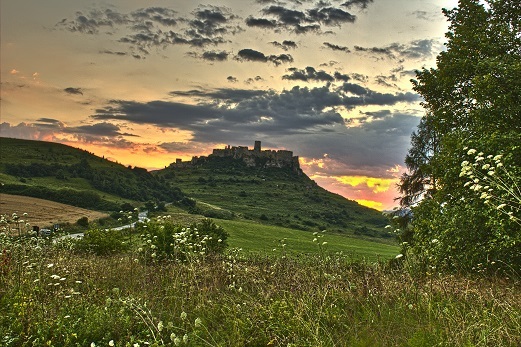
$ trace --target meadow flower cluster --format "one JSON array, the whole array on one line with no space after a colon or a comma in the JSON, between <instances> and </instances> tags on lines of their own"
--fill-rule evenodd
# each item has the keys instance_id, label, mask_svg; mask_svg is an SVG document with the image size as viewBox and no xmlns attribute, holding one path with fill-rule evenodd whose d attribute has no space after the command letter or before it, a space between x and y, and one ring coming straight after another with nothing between
<instances>
[{"instance_id":1,"label":"meadow flower cluster","mask_svg":"<svg viewBox=\"0 0 521 347\"><path fill-rule=\"evenodd\" d=\"M516 178L505 166L502 160L504 156L500 154L496 155L491 154L487 155L482 152L478 153L476 149L465 147L466 155L469 156L469 160L464 160L461 165L460 177L466 178L467 180L464 186L477 194L486 204L491 206L502 213L507 215L509 219L521 225L521 194L520 183Z\"/></svg>"},{"instance_id":2,"label":"meadow flower cluster","mask_svg":"<svg viewBox=\"0 0 521 347\"><path fill-rule=\"evenodd\" d=\"M228 234L211 220L207 220L187 226L175 224L170 216L160 217L153 221L138 226L143 245L137 250L148 260L171 259L179 261L198 261L214 253L221 253L226 248L226 241Z\"/></svg>"}]
</instances>

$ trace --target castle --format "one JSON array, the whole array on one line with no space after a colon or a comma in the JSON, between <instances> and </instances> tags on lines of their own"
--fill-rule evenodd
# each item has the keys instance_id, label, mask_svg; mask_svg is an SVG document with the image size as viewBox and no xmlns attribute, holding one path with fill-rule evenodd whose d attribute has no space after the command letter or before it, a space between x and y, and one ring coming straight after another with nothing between
<instances>
[{"instance_id":1,"label":"castle","mask_svg":"<svg viewBox=\"0 0 521 347\"><path fill-rule=\"evenodd\" d=\"M213 153L208 156L202 156L200 157L194 156L190 162L184 162L180 159L176 159L176 162L170 165L174 167L191 167L203 163L212 158L222 158L227 157L236 159L240 159L249 167L274 168L289 168L297 172L301 172L298 156L293 156L293 151L283 150L261 150L261 141L255 141L254 148L250 149L246 146L232 146L228 145L223 149L213 149Z\"/></svg>"}]
</instances>

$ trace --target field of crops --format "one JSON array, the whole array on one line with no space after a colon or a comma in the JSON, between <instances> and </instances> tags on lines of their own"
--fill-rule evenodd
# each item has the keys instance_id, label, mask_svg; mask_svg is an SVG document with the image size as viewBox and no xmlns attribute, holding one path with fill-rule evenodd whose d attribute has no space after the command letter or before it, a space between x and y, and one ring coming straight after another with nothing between
<instances>
[{"instance_id":1,"label":"field of crops","mask_svg":"<svg viewBox=\"0 0 521 347\"><path fill-rule=\"evenodd\" d=\"M22 218L32 225L37 226L44 227L62 223L75 223L79 218L86 217L91 221L109 216L105 213L84 209L47 200L29 197L4 194L0 194L0 215L11 215L15 213L20 216L27 212L27 217Z\"/></svg>"}]
</instances>

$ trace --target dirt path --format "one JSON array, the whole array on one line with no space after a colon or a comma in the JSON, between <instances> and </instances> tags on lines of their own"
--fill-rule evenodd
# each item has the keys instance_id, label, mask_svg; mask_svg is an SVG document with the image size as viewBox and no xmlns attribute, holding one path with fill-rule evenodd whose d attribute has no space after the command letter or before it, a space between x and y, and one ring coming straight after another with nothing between
<instances>
[{"instance_id":1,"label":"dirt path","mask_svg":"<svg viewBox=\"0 0 521 347\"><path fill-rule=\"evenodd\" d=\"M86 217L91 221L108 216L108 214L76 207L47 200L29 197L5 194L0 194L0 216L5 214L10 216L15 212L21 217L25 212L29 215L23 218L33 226L46 227L62 223L75 223L80 217Z\"/></svg>"}]
</instances>

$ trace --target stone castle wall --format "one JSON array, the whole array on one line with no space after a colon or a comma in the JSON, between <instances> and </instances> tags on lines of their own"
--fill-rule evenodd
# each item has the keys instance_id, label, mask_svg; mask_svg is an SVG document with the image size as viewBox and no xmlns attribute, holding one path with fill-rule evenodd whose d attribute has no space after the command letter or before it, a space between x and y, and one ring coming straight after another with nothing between
<instances>
[{"instance_id":1,"label":"stone castle wall","mask_svg":"<svg viewBox=\"0 0 521 347\"><path fill-rule=\"evenodd\" d=\"M170 166L185 167L196 165L205 161L209 158L216 157L231 157L235 159L241 159L250 167L263 167L290 168L296 171L300 171L299 161L298 156L293 156L293 151L283 150L261 150L261 141L255 141L255 145L253 149L250 149L246 146L231 146L227 145L224 149L213 149L212 153L207 157L193 157L190 162L183 162L178 159Z\"/></svg>"}]
</instances>

